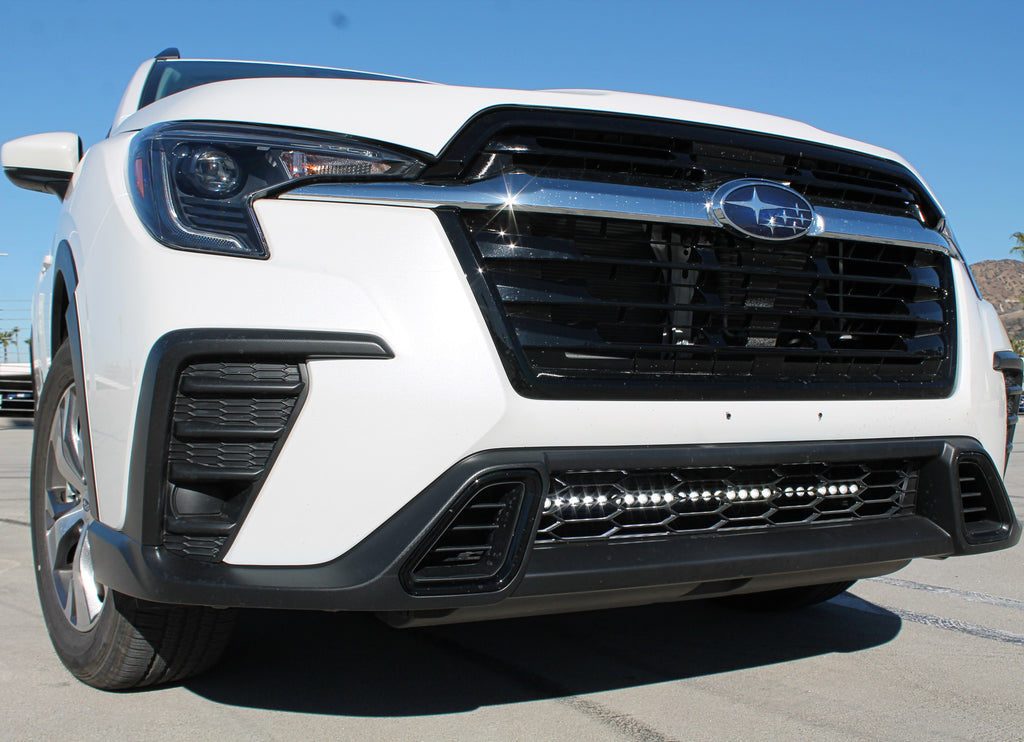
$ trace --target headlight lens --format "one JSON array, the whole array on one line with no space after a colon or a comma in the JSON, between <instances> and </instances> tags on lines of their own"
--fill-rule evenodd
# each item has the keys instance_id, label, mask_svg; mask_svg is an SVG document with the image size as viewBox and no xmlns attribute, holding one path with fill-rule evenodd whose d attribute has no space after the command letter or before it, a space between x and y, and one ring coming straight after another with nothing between
<instances>
[{"instance_id":1,"label":"headlight lens","mask_svg":"<svg viewBox=\"0 0 1024 742\"><path fill-rule=\"evenodd\" d=\"M150 233L160 242L177 249L259 258L267 258L268 252L251 208L251 201L273 189L302 179L332 180L414 178L425 165L413 157L377 145L343 137L247 125L183 122L156 125L140 132L132 143L128 181L138 215Z\"/></svg>"}]
</instances>

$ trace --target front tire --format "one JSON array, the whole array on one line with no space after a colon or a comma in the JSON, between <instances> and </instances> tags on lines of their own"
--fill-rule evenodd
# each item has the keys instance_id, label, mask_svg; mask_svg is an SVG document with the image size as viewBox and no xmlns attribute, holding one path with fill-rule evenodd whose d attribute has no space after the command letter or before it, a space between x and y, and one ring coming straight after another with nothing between
<instances>
[{"instance_id":1,"label":"front tire","mask_svg":"<svg viewBox=\"0 0 1024 742\"><path fill-rule=\"evenodd\" d=\"M234 621L234 611L203 607L165 605L136 599L108 589L95 579L89 533L95 522L95 504L85 465L88 451L84 429L83 401L75 382L70 350L66 342L55 355L38 401L31 467L30 499L31 531L38 592L43 616L56 653L68 669L84 683L106 690L128 689L184 679L210 668L220 657L229 640Z\"/></svg>"}]
</instances>

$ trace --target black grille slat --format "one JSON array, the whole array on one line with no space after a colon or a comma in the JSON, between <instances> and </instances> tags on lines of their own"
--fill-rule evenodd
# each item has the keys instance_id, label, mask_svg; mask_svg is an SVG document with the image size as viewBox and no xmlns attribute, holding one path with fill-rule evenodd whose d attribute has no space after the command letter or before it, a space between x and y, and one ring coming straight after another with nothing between
<instances>
[{"instance_id":1,"label":"black grille slat","mask_svg":"<svg viewBox=\"0 0 1024 742\"><path fill-rule=\"evenodd\" d=\"M614 308L656 309L670 311L680 310L698 312L707 310L712 306L717 314L757 317L779 317L821 320L821 312L811 309L800 310L796 309L757 307L722 306L699 304L603 300L578 292L574 295L558 290L545 291L541 288L523 288L495 281L499 296L503 301L519 305L586 306ZM940 329L944 325L943 318L931 319L922 313L918 314L895 315L887 313L844 312L843 318L850 321L904 322L908 319L923 319ZM909 306L899 300L876 296L875 301L899 303L903 307ZM787 295L783 292L775 292L772 296L782 298ZM937 311L941 312L941 307L935 307ZM856 299L862 297L843 297ZM925 311L934 311L929 307ZM861 332L857 334L873 334Z\"/></svg>"}]
</instances>

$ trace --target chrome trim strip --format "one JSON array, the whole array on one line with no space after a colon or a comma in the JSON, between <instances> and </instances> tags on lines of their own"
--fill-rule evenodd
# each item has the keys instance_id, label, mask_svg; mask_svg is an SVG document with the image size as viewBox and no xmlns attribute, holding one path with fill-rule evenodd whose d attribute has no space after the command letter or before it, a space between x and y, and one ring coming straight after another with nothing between
<instances>
[{"instance_id":1,"label":"chrome trim strip","mask_svg":"<svg viewBox=\"0 0 1024 742\"><path fill-rule=\"evenodd\" d=\"M465 209L514 209L520 211L570 214L615 218L646 218L666 222L702 226L718 226L709 211L710 194L705 192L687 192L580 181L534 178L524 174L513 175L465 184L436 185L416 182L324 183L297 188L280 196L291 199L323 200L422 207L452 206Z\"/></svg>"},{"instance_id":2,"label":"chrome trim strip","mask_svg":"<svg viewBox=\"0 0 1024 742\"><path fill-rule=\"evenodd\" d=\"M606 218L638 219L697 226L721 227L712 213L713 193L708 191L681 191L584 181L536 178L523 174L512 175L464 184L434 184L408 181L349 183L324 183L302 186L279 195L280 199L320 201L427 208L449 206L464 209L499 210L509 208L519 211L577 215ZM816 207L816 222L809 235L874 242L937 250L959 257L956 249L938 232L928 229L914 219L823 207Z\"/></svg>"},{"instance_id":3,"label":"chrome trim strip","mask_svg":"<svg viewBox=\"0 0 1024 742\"><path fill-rule=\"evenodd\" d=\"M821 232L813 228L811 233L821 237L874 242L937 250L944 252L960 260L959 254L955 247L946 241L941 234L922 225L919 221L909 218L824 207L815 207L815 213L819 216L822 223Z\"/></svg>"}]
</instances>

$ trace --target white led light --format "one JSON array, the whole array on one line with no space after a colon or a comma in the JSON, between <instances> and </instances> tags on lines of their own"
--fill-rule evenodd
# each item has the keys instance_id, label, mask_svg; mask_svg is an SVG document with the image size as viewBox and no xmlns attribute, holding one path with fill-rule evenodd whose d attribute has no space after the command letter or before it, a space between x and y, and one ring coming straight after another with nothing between
<instances>
[{"instance_id":1,"label":"white led light","mask_svg":"<svg viewBox=\"0 0 1024 742\"><path fill-rule=\"evenodd\" d=\"M658 494L653 494L650 499L651 499L651 503L656 505L661 503L661 496Z\"/></svg>"},{"instance_id":2,"label":"white led light","mask_svg":"<svg viewBox=\"0 0 1024 742\"><path fill-rule=\"evenodd\" d=\"M583 499L583 503L586 505L590 505L594 503L594 498L591 496L585 496Z\"/></svg>"},{"instance_id":3,"label":"white led light","mask_svg":"<svg viewBox=\"0 0 1024 742\"><path fill-rule=\"evenodd\" d=\"M629 494L623 497L623 503L628 506L632 506L635 501L633 495Z\"/></svg>"},{"instance_id":4,"label":"white led light","mask_svg":"<svg viewBox=\"0 0 1024 742\"><path fill-rule=\"evenodd\" d=\"M846 485L844 484L839 486L839 490L840 494L847 494L850 490L850 488Z\"/></svg>"},{"instance_id":5,"label":"white led light","mask_svg":"<svg viewBox=\"0 0 1024 742\"><path fill-rule=\"evenodd\" d=\"M850 487L850 491L853 495L859 491L859 486L856 484L851 484Z\"/></svg>"},{"instance_id":6,"label":"white led light","mask_svg":"<svg viewBox=\"0 0 1024 742\"><path fill-rule=\"evenodd\" d=\"M745 489L740 489L738 493L738 494L741 499L745 499L749 493L750 494L752 494L756 492L756 490L752 490L750 493Z\"/></svg>"},{"instance_id":7,"label":"white led light","mask_svg":"<svg viewBox=\"0 0 1024 742\"><path fill-rule=\"evenodd\" d=\"M727 495L731 495L730 500L738 496L742 500L746 500L748 495L743 490L738 493L733 492L735 491L730 490Z\"/></svg>"},{"instance_id":8,"label":"white led light","mask_svg":"<svg viewBox=\"0 0 1024 742\"><path fill-rule=\"evenodd\" d=\"M784 491L785 496L788 497L792 497L794 493L794 491L793 487L786 487Z\"/></svg>"},{"instance_id":9,"label":"white led light","mask_svg":"<svg viewBox=\"0 0 1024 742\"><path fill-rule=\"evenodd\" d=\"M728 500L732 501L736 499L737 495L735 491L729 490L725 495ZM715 491L715 498L720 500L722 497L722 491Z\"/></svg>"},{"instance_id":10,"label":"white led light","mask_svg":"<svg viewBox=\"0 0 1024 742\"><path fill-rule=\"evenodd\" d=\"M597 499L598 504L605 504L607 501L607 497L604 495L600 495Z\"/></svg>"},{"instance_id":11,"label":"white led light","mask_svg":"<svg viewBox=\"0 0 1024 742\"><path fill-rule=\"evenodd\" d=\"M644 494L642 494L637 497L639 505L646 505L648 502L648 496Z\"/></svg>"},{"instance_id":12,"label":"white led light","mask_svg":"<svg viewBox=\"0 0 1024 742\"><path fill-rule=\"evenodd\" d=\"M818 494L824 496L827 492L827 490L825 486L819 486L817 490Z\"/></svg>"},{"instance_id":13,"label":"white led light","mask_svg":"<svg viewBox=\"0 0 1024 742\"><path fill-rule=\"evenodd\" d=\"M571 496L569 499L568 503L573 506L577 505L580 503L580 499L576 496Z\"/></svg>"},{"instance_id":14,"label":"white led light","mask_svg":"<svg viewBox=\"0 0 1024 742\"><path fill-rule=\"evenodd\" d=\"M667 493L663 495L663 501L666 503L670 503L672 502L674 498L673 494L669 493Z\"/></svg>"},{"instance_id":15,"label":"white led light","mask_svg":"<svg viewBox=\"0 0 1024 742\"><path fill-rule=\"evenodd\" d=\"M830 485L828 488L828 493L832 495L838 494L839 490L839 488L835 485Z\"/></svg>"},{"instance_id":16,"label":"white led light","mask_svg":"<svg viewBox=\"0 0 1024 742\"><path fill-rule=\"evenodd\" d=\"M545 510L549 510L552 508L553 504L552 500L550 498L546 498L544 502L544 508Z\"/></svg>"},{"instance_id":17,"label":"white led light","mask_svg":"<svg viewBox=\"0 0 1024 742\"><path fill-rule=\"evenodd\" d=\"M701 495L702 499L707 500L713 499L712 498L712 494L710 491L706 490L701 493Z\"/></svg>"}]
</instances>

